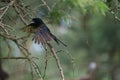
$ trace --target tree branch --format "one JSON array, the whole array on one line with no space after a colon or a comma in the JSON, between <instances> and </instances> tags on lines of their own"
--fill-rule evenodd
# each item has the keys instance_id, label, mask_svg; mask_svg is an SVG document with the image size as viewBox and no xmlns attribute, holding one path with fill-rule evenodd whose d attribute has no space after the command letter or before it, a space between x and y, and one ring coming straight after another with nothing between
<instances>
[{"instance_id":1,"label":"tree branch","mask_svg":"<svg viewBox=\"0 0 120 80\"><path fill-rule=\"evenodd\" d=\"M6 7L6 8L0 16L0 21L1 19L5 14L11 5L12 6L14 4L15 0L11 1Z\"/></svg>"},{"instance_id":2,"label":"tree branch","mask_svg":"<svg viewBox=\"0 0 120 80\"><path fill-rule=\"evenodd\" d=\"M0 59L29 59L26 57L0 57Z\"/></svg>"},{"instance_id":3,"label":"tree branch","mask_svg":"<svg viewBox=\"0 0 120 80\"><path fill-rule=\"evenodd\" d=\"M48 47L50 48L51 52L52 53L54 58L55 58L57 65L61 75L62 80L66 80L65 79L62 67L61 66L59 59L54 49L50 43L47 43Z\"/></svg>"}]
</instances>

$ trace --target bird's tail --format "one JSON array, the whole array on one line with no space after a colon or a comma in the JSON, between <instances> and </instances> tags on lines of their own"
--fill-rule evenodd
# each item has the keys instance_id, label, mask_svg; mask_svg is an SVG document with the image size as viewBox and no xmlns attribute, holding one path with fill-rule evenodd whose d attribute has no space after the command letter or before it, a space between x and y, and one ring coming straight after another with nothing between
<instances>
[{"instance_id":1,"label":"bird's tail","mask_svg":"<svg viewBox=\"0 0 120 80\"><path fill-rule=\"evenodd\" d=\"M67 45L57 38L52 34L51 35L52 37L59 46L59 43L63 44L66 48L67 46Z\"/></svg>"}]
</instances>

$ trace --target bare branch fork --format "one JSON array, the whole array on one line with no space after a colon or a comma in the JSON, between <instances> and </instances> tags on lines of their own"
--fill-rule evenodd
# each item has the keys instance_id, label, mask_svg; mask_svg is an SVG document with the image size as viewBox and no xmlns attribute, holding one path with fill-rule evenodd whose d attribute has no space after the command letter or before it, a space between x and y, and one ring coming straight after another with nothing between
<instances>
[{"instance_id":1,"label":"bare branch fork","mask_svg":"<svg viewBox=\"0 0 120 80\"><path fill-rule=\"evenodd\" d=\"M17 42L19 41L14 37L10 36L12 35L6 35L8 34L5 35L1 33L0 32L0 36L5 38L6 39L12 40L14 43L15 41L15 43L19 49L25 57L1 57L0 59L24 59L28 60L29 64L30 62L31 71L32 79L33 77L33 71L32 67L33 67L35 71L36 71L38 75L41 79L42 80L44 79L42 78L40 70L37 64L35 64L37 63L32 60L32 57L28 56L30 55L30 53L27 48ZM26 53L27 53L27 54L26 55Z\"/></svg>"}]
</instances>

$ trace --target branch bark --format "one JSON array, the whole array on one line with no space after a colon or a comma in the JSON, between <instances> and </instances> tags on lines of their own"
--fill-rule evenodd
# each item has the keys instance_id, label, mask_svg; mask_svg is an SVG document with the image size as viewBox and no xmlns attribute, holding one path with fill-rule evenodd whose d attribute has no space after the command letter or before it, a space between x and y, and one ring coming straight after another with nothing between
<instances>
[{"instance_id":1,"label":"branch bark","mask_svg":"<svg viewBox=\"0 0 120 80\"><path fill-rule=\"evenodd\" d=\"M61 75L62 80L66 80L65 79L64 75L63 70L58 57L54 49L50 43L47 43L47 44L50 49L52 54L55 59L59 70Z\"/></svg>"}]
</instances>

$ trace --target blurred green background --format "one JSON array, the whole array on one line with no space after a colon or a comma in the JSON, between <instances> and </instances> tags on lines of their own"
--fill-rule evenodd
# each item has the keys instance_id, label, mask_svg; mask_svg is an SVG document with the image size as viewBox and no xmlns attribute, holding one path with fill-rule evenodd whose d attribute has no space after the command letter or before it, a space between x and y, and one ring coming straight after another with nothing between
<instances>
[{"instance_id":1,"label":"blurred green background","mask_svg":"<svg viewBox=\"0 0 120 80\"><path fill-rule=\"evenodd\" d=\"M30 23L32 17L40 17L46 24L50 29L52 33L56 36L66 44L69 46L67 47L62 46L64 45L57 45L54 41L50 41L56 51L62 66L66 80L120 80L120 18L120 0L16 0L16 4L18 5L20 13L23 16L27 23ZM30 65L28 61L23 59L17 60L19 59L5 59L7 60L2 60L2 65L4 70L8 73L10 77L9 76L8 80L32 80L31 75ZM10 26L11 27L7 29L10 35L15 36L18 38L26 35L28 35L19 29L25 26L23 22L21 21L20 16L16 12L13 7L12 5L1 19L3 23ZM46 59L45 56L46 53L44 49L41 45L34 44L34 42L32 42L32 34L28 39L27 37L26 45L28 49L32 54L31 56L37 57L38 59L34 58L33 60L38 64L42 75L44 74L45 62ZM2 57L10 56L15 57L23 56L22 54L14 42L8 39L6 40L2 37L0 35L1 53ZM55 61L50 52L48 52L48 63L45 78L44 80L61 80L61 78ZM0 8L1 8L8 5L9 4L9 0L0 0ZM36 72L35 71L33 72L34 76L34 80L40 80ZM5 32L1 29L0 27L0 32ZM22 44L22 41L19 41L20 44ZM81 79L83 78L89 78L87 79Z\"/></svg>"}]
</instances>

